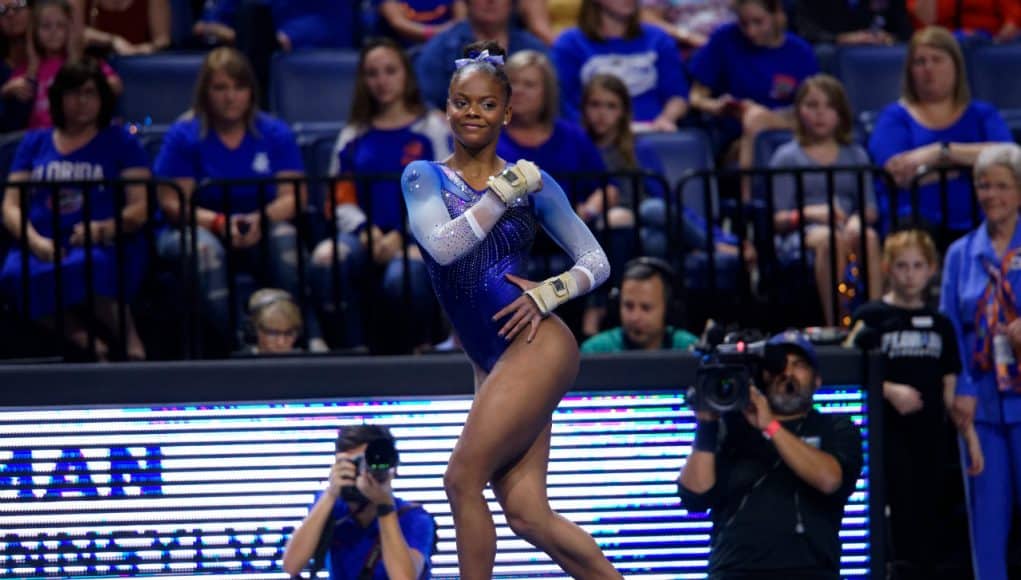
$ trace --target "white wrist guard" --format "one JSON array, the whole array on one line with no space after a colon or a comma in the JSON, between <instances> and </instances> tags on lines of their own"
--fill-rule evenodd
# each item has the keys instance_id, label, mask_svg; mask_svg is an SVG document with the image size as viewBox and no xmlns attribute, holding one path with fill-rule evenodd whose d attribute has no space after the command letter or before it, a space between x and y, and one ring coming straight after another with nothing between
<instances>
[{"instance_id":1,"label":"white wrist guard","mask_svg":"<svg viewBox=\"0 0 1021 580\"><path fill-rule=\"evenodd\" d=\"M557 307L578 294L578 284L569 271L545 280L537 286L525 292L536 304L543 316L547 316Z\"/></svg>"},{"instance_id":2,"label":"white wrist guard","mask_svg":"<svg viewBox=\"0 0 1021 580\"><path fill-rule=\"evenodd\" d=\"M542 178L538 167L532 162L525 160L521 160L505 169L496 175L490 177L487 182L489 189L503 201L505 205L510 206L514 201L542 188Z\"/></svg>"}]
</instances>

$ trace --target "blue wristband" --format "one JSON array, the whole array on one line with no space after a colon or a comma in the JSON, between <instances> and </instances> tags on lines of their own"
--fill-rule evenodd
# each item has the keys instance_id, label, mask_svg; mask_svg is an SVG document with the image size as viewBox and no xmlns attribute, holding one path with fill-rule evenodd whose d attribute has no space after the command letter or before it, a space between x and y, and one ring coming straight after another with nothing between
<instances>
[{"instance_id":1,"label":"blue wristband","mask_svg":"<svg viewBox=\"0 0 1021 580\"><path fill-rule=\"evenodd\" d=\"M693 445L694 450L715 453L718 445L719 425L719 420L713 421L697 421L696 426L695 435Z\"/></svg>"}]
</instances>

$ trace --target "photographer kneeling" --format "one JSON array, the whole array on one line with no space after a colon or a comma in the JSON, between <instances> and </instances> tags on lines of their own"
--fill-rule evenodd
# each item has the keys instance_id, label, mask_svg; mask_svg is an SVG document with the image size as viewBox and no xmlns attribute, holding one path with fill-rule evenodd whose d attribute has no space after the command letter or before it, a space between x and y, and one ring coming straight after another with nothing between
<instances>
[{"instance_id":1,"label":"photographer kneeling","mask_svg":"<svg viewBox=\"0 0 1021 580\"><path fill-rule=\"evenodd\" d=\"M396 473L398 458L394 438L386 427L370 425L353 425L341 427L336 443L336 460L331 469L327 487L318 497L304 520L295 530L287 545L283 558L283 569L293 577L297 576L312 557L316 556L312 577L325 561L331 578L411 580L428 577L428 563L434 544L435 524L431 516L420 506L394 497L390 484Z\"/></svg>"},{"instance_id":2,"label":"photographer kneeling","mask_svg":"<svg viewBox=\"0 0 1021 580\"><path fill-rule=\"evenodd\" d=\"M688 511L711 511L712 527L709 566L709 580L838 580L841 548L838 536L846 500L853 491L864 462L860 432L848 418L822 414L813 409L813 394L821 384L815 350L807 338L798 331L787 331L770 338L766 348L786 357L773 364L777 370L763 370L759 382L765 393L752 386L743 413L734 412L721 415L704 408L697 411L697 425L693 452L683 467L678 480L681 501Z\"/></svg>"}]
</instances>

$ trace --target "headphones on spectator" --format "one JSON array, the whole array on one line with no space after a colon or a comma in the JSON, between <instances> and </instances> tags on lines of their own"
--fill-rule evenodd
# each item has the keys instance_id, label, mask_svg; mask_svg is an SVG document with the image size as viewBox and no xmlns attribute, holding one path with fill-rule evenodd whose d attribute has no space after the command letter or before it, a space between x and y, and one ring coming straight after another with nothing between
<instances>
[{"instance_id":1,"label":"headphones on spectator","mask_svg":"<svg viewBox=\"0 0 1021 580\"><path fill-rule=\"evenodd\" d=\"M254 345L258 344L256 320L261 313L276 304L283 302L294 302L290 293L281 289L267 289L262 291L263 295L254 300L255 294L249 298L247 315L241 330L242 345ZM300 324L296 344L304 344L304 324Z\"/></svg>"},{"instance_id":2,"label":"headphones on spectator","mask_svg":"<svg viewBox=\"0 0 1021 580\"><path fill-rule=\"evenodd\" d=\"M653 270L663 283L666 303L665 308L665 322L667 326L682 327L685 317L684 304L679 295L680 284L676 270L665 260L657 257L647 256L641 256L629 260L624 266L620 284L611 289L608 297L606 322L603 326L612 327L620 325L620 306L621 288L628 272L637 267L642 266Z\"/></svg>"}]
</instances>

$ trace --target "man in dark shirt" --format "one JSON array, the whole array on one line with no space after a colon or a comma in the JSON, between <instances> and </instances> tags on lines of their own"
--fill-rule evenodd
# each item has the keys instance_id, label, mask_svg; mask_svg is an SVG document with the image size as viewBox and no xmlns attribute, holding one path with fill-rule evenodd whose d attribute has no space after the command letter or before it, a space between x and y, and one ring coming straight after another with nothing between
<instances>
[{"instance_id":1,"label":"man in dark shirt","mask_svg":"<svg viewBox=\"0 0 1021 580\"><path fill-rule=\"evenodd\" d=\"M848 418L821 414L812 408L812 396L821 383L815 351L808 339L799 331L787 331L770 338L769 343L785 349L786 367L780 374L764 373L765 394L752 387L751 402L742 414L730 413L721 418L708 410L698 410L694 450L683 467L678 482L682 503L689 511L711 511L712 524L709 580L838 580L840 559L839 530L846 500L853 491L863 464L861 434Z\"/></svg>"}]
</instances>

